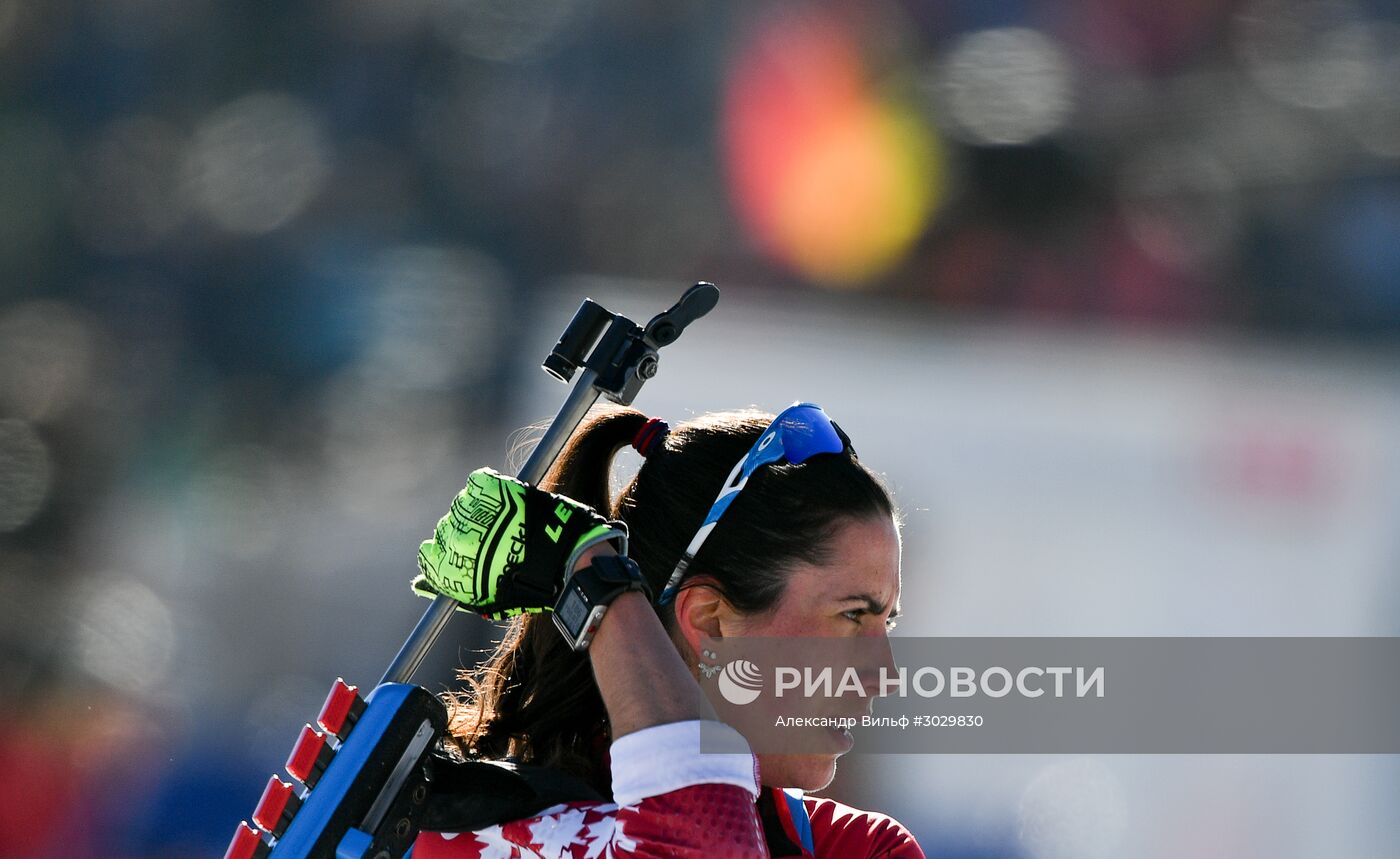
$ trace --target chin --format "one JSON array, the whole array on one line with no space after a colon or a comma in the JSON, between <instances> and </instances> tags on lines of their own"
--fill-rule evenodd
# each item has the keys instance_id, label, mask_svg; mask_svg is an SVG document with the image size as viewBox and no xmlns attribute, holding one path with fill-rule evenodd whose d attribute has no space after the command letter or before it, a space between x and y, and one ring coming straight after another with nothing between
<instances>
[{"instance_id":1,"label":"chin","mask_svg":"<svg viewBox=\"0 0 1400 859\"><path fill-rule=\"evenodd\" d=\"M823 789L834 779L837 755L759 755L760 779L765 786L784 788L798 788L806 792L814 792Z\"/></svg>"}]
</instances>

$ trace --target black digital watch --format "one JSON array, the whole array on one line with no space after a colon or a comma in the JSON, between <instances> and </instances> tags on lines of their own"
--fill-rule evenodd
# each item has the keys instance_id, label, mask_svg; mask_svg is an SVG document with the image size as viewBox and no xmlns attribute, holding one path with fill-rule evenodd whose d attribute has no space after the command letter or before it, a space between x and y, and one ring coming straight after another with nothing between
<instances>
[{"instance_id":1,"label":"black digital watch","mask_svg":"<svg viewBox=\"0 0 1400 859\"><path fill-rule=\"evenodd\" d=\"M579 651L587 649L610 603L620 595L629 591L641 591L651 600L650 590L637 564L629 558L621 555L606 554L595 557L589 566L577 571L566 581L553 611L554 622L574 650Z\"/></svg>"}]
</instances>

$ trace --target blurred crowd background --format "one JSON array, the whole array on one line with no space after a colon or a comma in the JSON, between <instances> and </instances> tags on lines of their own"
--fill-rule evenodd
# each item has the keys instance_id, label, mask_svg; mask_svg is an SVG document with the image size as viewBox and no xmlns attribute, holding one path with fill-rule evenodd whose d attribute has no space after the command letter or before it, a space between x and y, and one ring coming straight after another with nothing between
<instances>
[{"instance_id":1,"label":"blurred crowd background","mask_svg":"<svg viewBox=\"0 0 1400 859\"><path fill-rule=\"evenodd\" d=\"M217 856L337 674L371 687L424 606L407 591L416 547L472 466L505 464L513 430L550 415L564 393L535 368L585 294L643 321L701 278L725 290L720 308L671 349L637 406L669 417L752 404L774 412L796 398L821 401L894 484L907 515L903 633L979 635L1394 635L1400 369L1400 8L1380 0L880 0L869 2L527 0L0 0L0 858ZM1390 758L1070 758L853 755L831 793L897 814L936 857L1396 856L1400 770ZM419 679L440 689L492 632L464 616Z\"/></svg>"}]
</instances>

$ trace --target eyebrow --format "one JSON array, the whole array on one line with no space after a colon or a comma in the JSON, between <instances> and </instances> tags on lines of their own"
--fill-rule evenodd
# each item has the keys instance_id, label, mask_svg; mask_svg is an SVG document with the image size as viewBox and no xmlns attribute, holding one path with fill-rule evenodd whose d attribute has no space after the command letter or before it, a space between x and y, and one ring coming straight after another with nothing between
<instances>
[{"instance_id":1,"label":"eyebrow","mask_svg":"<svg viewBox=\"0 0 1400 859\"><path fill-rule=\"evenodd\" d=\"M882 614L888 606L870 594L860 593L862 594L854 594L841 598L838 602L861 602L865 604L866 610L873 614ZM897 604L889 616L889 620L901 616Z\"/></svg>"}]
</instances>

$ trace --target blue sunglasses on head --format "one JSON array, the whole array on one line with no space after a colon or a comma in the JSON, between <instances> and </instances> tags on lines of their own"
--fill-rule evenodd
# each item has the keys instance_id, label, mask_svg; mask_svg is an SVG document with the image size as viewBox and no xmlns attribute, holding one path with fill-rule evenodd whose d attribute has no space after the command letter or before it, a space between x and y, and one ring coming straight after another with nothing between
<instances>
[{"instance_id":1,"label":"blue sunglasses on head","mask_svg":"<svg viewBox=\"0 0 1400 859\"><path fill-rule=\"evenodd\" d=\"M814 404L798 402L781 412L764 431L745 456L734 467L699 529L686 549L656 603L663 606L672 600L687 569L723 515L758 468L773 462L802 463L816 455L826 453L842 453L851 449L848 438L820 407Z\"/></svg>"}]
</instances>

